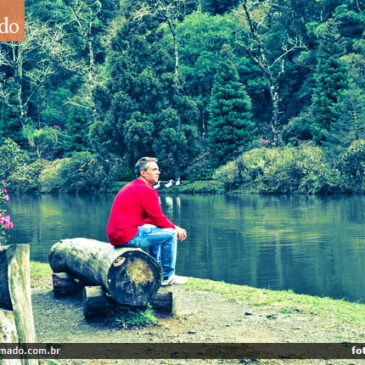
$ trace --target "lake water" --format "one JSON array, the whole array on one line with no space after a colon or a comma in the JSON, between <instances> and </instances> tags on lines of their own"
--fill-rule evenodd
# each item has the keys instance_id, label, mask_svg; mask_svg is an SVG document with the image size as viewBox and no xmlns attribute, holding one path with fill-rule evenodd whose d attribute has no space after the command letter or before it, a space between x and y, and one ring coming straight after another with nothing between
<instances>
[{"instance_id":1,"label":"lake water","mask_svg":"<svg viewBox=\"0 0 365 365\"><path fill-rule=\"evenodd\" d=\"M187 229L189 239L179 244L177 268L177 274L217 280L263 288L280 289L291 289L295 292L365 302L365 196L340 196L318 197L292 196L190 195L170 196L161 194L161 205L166 215L177 224ZM85 237L106 241L105 229L114 195L104 194L99 196L71 195L11 196L8 206L14 224L9 243L29 243L31 247L31 259L47 263L50 247L62 238Z\"/></svg>"}]
</instances>

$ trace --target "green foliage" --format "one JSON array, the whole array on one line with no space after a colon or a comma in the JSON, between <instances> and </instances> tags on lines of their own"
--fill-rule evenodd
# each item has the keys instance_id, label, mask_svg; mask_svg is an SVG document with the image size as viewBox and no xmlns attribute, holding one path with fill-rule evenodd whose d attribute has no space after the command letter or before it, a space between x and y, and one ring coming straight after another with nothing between
<instances>
[{"instance_id":1,"label":"green foliage","mask_svg":"<svg viewBox=\"0 0 365 365\"><path fill-rule=\"evenodd\" d=\"M27 163L29 158L27 154L20 148L18 144L11 139L6 139L1 142L0 149L0 180L6 180L9 176L20 168L26 163Z\"/></svg>"},{"instance_id":2,"label":"green foliage","mask_svg":"<svg viewBox=\"0 0 365 365\"><path fill-rule=\"evenodd\" d=\"M211 194L220 193L224 192L224 186L220 182L212 180L206 181L208 180L203 180L205 181L199 181L189 182L178 187L178 189L172 192L182 193L195 194L193 193L202 194Z\"/></svg>"},{"instance_id":3,"label":"green foliage","mask_svg":"<svg viewBox=\"0 0 365 365\"><path fill-rule=\"evenodd\" d=\"M53 159L56 154L60 148L60 133L58 129L54 128L45 128L35 129L32 125L27 125L23 127L23 133L24 137L28 140L29 145L32 149L38 159Z\"/></svg>"},{"instance_id":4,"label":"green foliage","mask_svg":"<svg viewBox=\"0 0 365 365\"><path fill-rule=\"evenodd\" d=\"M107 320L108 325L124 329L128 329L138 327L142 327L144 326L157 324L158 320L154 312L151 308L148 308L143 310L129 311L121 311L118 313L116 313L109 318Z\"/></svg>"},{"instance_id":5,"label":"green foliage","mask_svg":"<svg viewBox=\"0 0 365 365\"><path fill-rule=\"evenodd\" d=\"M254 149L244 153L236 159L221 167L217 170L214 177L224 183L227 191L241 186L246 190L254 192L267 193L285 193L298 192L310 194L319 193L328 193L340 191L337 180L340 178L340 172L331 166L327 160L321 148L308 144L303 144L298 147L284 147L271 149L267 148Z\"/></svg>"},{"instance_id":6,"label":"green foliage","mask_svg":"<svg viewBox=\"0 0 365 365\"><path fill-rule=\"evenodd\" d=\"M63 165L67 164L70 158L60 159L55 160L43 169L39 177L40 192L45 193L51 193L60 191L63 184L62 179L61 181L60 171Z\"/></svg>"},{"instance_id":7,"label":"green foliage","mask_svg":"<svg viewBox=\"0 0 365 365\"><path fill-rule=\"evenodd\" d=\"M111 43L111 51L107 66L107 71L110 78L103 91L99 89L100 94L112 92L110 105L105 102L107 118L93 127L90 134L94 144L116 146L115 152L128 157L130 165L134 164L137 159L144 155L156 156L160 160L160 165L167 175L176 177L182 169L186 167L192 155L196 153L195 145L198 138L195 123L198 115L195 103L182 93L174 78L174 64L169 49L164 49L160 41L163 35L163 31L159 26L159 22L157 18L151 15L146 15L143 23L132 18L122 23ZM109 140L99 141L106 136Z\"/></svg>"},{"instance_id":8,"label":"green foliage","mask_svg":"<svg viewBox=\"0 0 365 365\"><path fill-rule=\"evenodd\" d=\"M30 164L25 164L21 165L8 177L7 181L12 191L23 192L21 193L30 192L38 192L40 188L39 183L39 177L42 171L52 163L44 159L39 159L34 162Z\"/></svg>"},{"instance_id":9,"label":"green foliage","mask_svg":"<svg viewBox=\"0 0 365 365\"><path fill-rule=\"evenodd\" d=\"M355 141L351 144L346 152L341 155L338 163L338 167L342 173L342 177L344 180L344 187L350 191L359 192L365 192L365 139L361 139Z\"/></svg>"},{"instance_id":10,"label":"green foliage","mask_svg":"<svg viewBox=\"0 0 365 365\"><path fill-rule=\"evenodd\" d=\"M83 152L76 152L60 166L58 173L59 179L62 183L60 187L60 191L68 193L91 191L96 188L101 186L102 181L105 179L105 174L103 170L102 165L97 162L97 157L89 152L85 151Z\"/></svg>"},{"instance_id":11,"label":"green foliage","mask_svg":"<svg viewBox=\"0 0 365 365\"><path fill-rule=\"evenodd\" d=\"M106 188L111 185L111 179L128 180L134 177L130 167L142 155L158 156L164 178L186 176L190 179L210 179L212 161L215 167L256 146L251 142L254 131L252 119L262 139L273 141L273 136L299 148L304 140L313 140L321 144L327 156L326 168L313 169L306 182L294 180L292 188L286 187L286 181L296 170L295 157L286 150L286 159L276 163L284 168L282 173L271 171L267 178L278 180L270 186L260 180L264 191L292 191L296 187L303 191L347 191L357 191L363 189L352 182L351 173L359 174L348 158L350 145L364 138L365 52L364 30L365 16L359 1L339 0L282 1L276 0L239 3L235 0L190 0L182 2L132 0L27 0L27 38L24 43L0 43L0 139L13 139L18 149L2 141L0 153L10 156L0 162L0 175L11 179L12 186L19 190L36 190L38 174L42 175L44 191L68 190L64 178L72 191ZM230 45L231 51L226 69L236 75L230 80L218 77L223 64L219 54L224 44ZM45 167L44 175L30 162L33 158L62 161ZM331 184L332 173L327 164L329 160L342 173L335 190ZM226 178L232 188L243 183L239 173ZM203 141L210 135L210 155ZM252 22L248 22L243 5L247 6ZM64 164L62 178L58 173L59 164ZM317 152L312 161L323 161ZM49 175L51 180L49 187L43 178ZM77 157L74 152L88 152ZM80 184L72 183L80 176ZM236 87L239 83L247 90Z\"/></svg>"},{"instance_id":12,"label":"green foliage","mask_svg":"<svg viewBox=\"0 0 365 365\"><path fill-rule=\"evenodd\" d=\"M327 140L324 144L332 154L337 155L345 151L351 144L354 141L365 138L365 96L360 88L353 86L343 92L340 100L333 109L333 113L337 116L336 120L332 125L331 129L327 136Z\"/></svg>"},{"instance_id":13,"label":"green foliage","mask_svg":"<svg viewBox=\"0 0 365 365\"><path fill-rule=\"evenodd\" d=\"M76 152L69 158L59 159L52 162L43 169L39 177L40 191L44 193L61 192L68 193L107 190L116 180L131 176L130 170L126 168L121 159L115 156L111 155L103 161L99 156L86 151L81 152Z\"/></svg>"},{"instance_id":14,"label":"green foliage","mask_svg":"<svg viewBox=\"0 0 365 365\"><path fill-rule=\"evenodd\" d=\"M185 171L185 174L188 180L209 180L213 177L214 169L211 162L210 155L208 151L203 151L193 160L191 162Z\"/></svg>"},{"instance_id":15,"label":"green foliage","mask_svg":"<svg viewBox=\"0 0 365 365\"><path fill-rule=\"evenodd\" d=\"M238 21L230 14L213 16L206 13L195 12L185 18L183 22L177 25L177 33L179 45L180 67L180 71L184 81L184 85L189 94L193 97L200 111L199 129L205 133L208 116L208 108L214 77L218 68L219 56L223 44L234 44L234 39L233 35L238 29Z\"/></svg>"},{"instance_id":16,"label":"green foliage","mask_svg":"<svg viewBox=\"0 0 365 365\"><path fill-rule=\"evenodd\" d=\"M322 26L318 27L319 31L320 42L317 59L317 68L314 77L316 83L313 93L311 112L313 116L312 134L314 139L319 142L327 140L327 136L331 129L332 125L337 121L333 109L340 100L341 94L347 83L346 71L346 67L344 63L340 58L344 52L344 45L338 32L336 23L331 19Z\"/></svg>"},{"instance_id":17,"label":"green foliage","mask_svg":"<svg viewBox=\"0 0 365 365\"><path fill-rule=\"evenodd\" d=\"M210 151L213 163L216 167L234 158L235 154L246 147L253 140L255 133L255 126L252 120L251 107L251 101L244 87L239 81L236 66L233 61L233 54L230 46L224 45L220 54L220 63L214 82L210 104L209 134L210 140Z\"/></svg>"}]
</instances>

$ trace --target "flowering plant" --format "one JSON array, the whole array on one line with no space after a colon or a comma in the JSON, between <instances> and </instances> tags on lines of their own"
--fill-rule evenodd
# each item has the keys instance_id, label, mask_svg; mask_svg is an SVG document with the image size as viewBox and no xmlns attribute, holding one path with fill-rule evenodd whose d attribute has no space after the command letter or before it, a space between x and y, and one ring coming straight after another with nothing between
<instances>
[{"instance_id":1,"label":"flowering plant","mask_svg":"<svg viewBox=\"0 0 365 365\"><path fill-rule=\"evenodd\" d=\"M0 245L3 246L5 245L7 237L7 231L13 228L14 226L10 216L6 214L7 210L3 207L9 199L9 196L5 187L5 183L4 179L1 183L0 190Z\"/></svg>"}]
</instances>

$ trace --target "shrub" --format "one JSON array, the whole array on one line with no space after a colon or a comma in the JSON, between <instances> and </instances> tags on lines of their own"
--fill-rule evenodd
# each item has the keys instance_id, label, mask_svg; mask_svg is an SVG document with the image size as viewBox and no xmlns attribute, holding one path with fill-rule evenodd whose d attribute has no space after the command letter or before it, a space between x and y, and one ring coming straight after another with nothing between
<instances>
[{"instance_id":1,"label":"shrub","mask_svg":"<svg viewBox=\"0 0 365 365\"><path fill-rule=\"evenodd\" d=\"M187 179L195 181L198 180L209 180L212 178L214 171L214 167L213 169L210 159L210 153L206 151L196 157L187 168L184 173Z\"/></svg>"},{"instance_id":2,"label":"shrub","mask_svg":"<svg viewBox=\"0 0 365 365\"><path fill-rule=\"evenodd\" d=\"M305 144L299 149L299 153L297 157L297 165L301 172L302 176L298 191L312 194L313 193L332 193L341 191L341 187L339 183L341 176L340 172L328 161L323 151L320 147L309 144Z\"/></svg>"},{"instance_id":3,"label":"shrub","mask_svg":"<svg viewBox=\"0 0 365 365\"><path fill-rule=\"evenodd\" d=\"M29 165L24 164L17 167L17 169L9 176L8 181L10 187L11 185L11 190L21 192L34 192L40 190L39 177L43 169L44 169L52 163L44 159L38 160Z\"/></svg>"},{"instance_id":4,"label":"shrub","mask_svg":"<svg viewBox=\"0 0 365 365\"><path fill-rule=\"evenodd\" d=\"M227 190L240 186L250 191L254 191L262 193L279 193L302 192L310 194L315 193L334 192L339 190L337 185L340 174L326 159L322 149L309 143L305 143L297 147L292 147L288 146L276 148L258 148L245 152L235 160L219 168L213 176L224 183Z\"/></svg>"},{"instance_id":5,"label":"shrub","mask_svg":"<svg viewBox=\"0 0 365 365\"><path fill-rule=\"evenodd\" d=\"M25 151L22 150L18 145L18 144L11 139L7 139L2 141L0 148L0 179L6 179L20 166L28 162L29 158Z\"/></svg>"},{"instance_id":6,"label":"shrub","mask_svg":"<svg viewBox=\"0 0 365 365\"><path fill-rule=\"evenodd\" d=\"M64 159L57 159L52 162L42 170L39 176L39 181L40 191L44 193L50 193L59 191L63 183L62 179L60 175L60 171L63 165L67 164L70 158Z\"/></svg>"},{"instance_id":7,"label":"shrub","mask_svg":"<svg viewBox=\"0 0 365 365\"><path fill-rule=\"evenodd\" d=\"M365 188L365 139L361 139L353 142L349 147L346 152L341 155L339 160L338 167L341 172L344 183L344 186L347 190L355 192L364 192Z\"/></svg>"},{"instance_id":8,"label":"shrub","mask_svg":"<svg viewBox=\"0 0 365 365\"><path fill-rule=\"evenodd\" d=\"M62 182L60 187L60 191L68 193L75 192L82 192L89 191L100 186L100 184L105 175L101 165L97 163L97 159L96 156L86 151L74 153L65 163L61 165L59 172L60 177Z\"/></svg>"},{"instance_id":9,"label":"shrub","mask_svg":"<svg viewBox=\"0 0 365 365\"><path fill-rule=\"evenodd\" d=\"M133 169L129 167L128 163L126 158L121 158L115 155L111 155L106 158L108 159L103 161L103 163L107 168L110 172L109 173L110 183L112 183L118 181L129 181L135 178L135 173Z\"/></svg>"},{"instance_id":10,"label":"shrub","mask_svg":"<svg viewBox=\"0 0 365 365\"><path fill-rule=\"evenodd\" d=\"M240 185L241 179L239 175L239 170L235 161L231 161L217 169L213 176L213 179L220 181L224 186L225 191L226 190L231 190Z\"/></svg>"}]
</instances>

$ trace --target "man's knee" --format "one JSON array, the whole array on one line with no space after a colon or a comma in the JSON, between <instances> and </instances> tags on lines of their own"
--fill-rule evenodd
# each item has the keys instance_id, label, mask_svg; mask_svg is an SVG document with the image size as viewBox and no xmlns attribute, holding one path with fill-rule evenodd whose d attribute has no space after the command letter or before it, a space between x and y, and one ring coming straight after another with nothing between
<instances>
[{"instance_id":1,"label":"man's knee","mask_svg":"<svg viewBox=\"0 0 365 365\"><path fill-rule=\"evenodd\" d=\"M165 228L164 227L163 232L167 235L173 240L175 240L177 236L175 229L171 228Z\"/></svg>"},{"instance_id":2,"label":"man's knee","mask_svg":"<svg viewBox=\"0 0 365 365\"><path fill-rule=\"evenodd\" d=\"M171 234L176 235L176 230L172 228L164 228L163 230L170 233Z\"/></svg>"}]
</instances>

